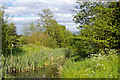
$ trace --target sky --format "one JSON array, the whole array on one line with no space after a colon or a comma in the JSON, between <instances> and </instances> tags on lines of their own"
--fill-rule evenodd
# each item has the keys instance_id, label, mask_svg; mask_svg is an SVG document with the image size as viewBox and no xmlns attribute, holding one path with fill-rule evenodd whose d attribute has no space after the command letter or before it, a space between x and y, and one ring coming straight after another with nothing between
<instances>
[{"instance_id":1,"label":"sky","mask_svg":"<svg viewBox=\"0 0 120 80\"><path fill-rule=\"evenodd\" d=\"M12 17L14 18L11 18L11 22L15 23L15 24L17 28L17 32L18 34L22 34L22 30L24 25L26 25L31 22L34 21L35 21L39 18L38 13L41 13L43 9L48 8L52 10L54 15L55 20L59 23L58 24L66 26L66 28L73 32L74 32L78 31L77 27L78 25L74 23L72 15L72 11L70 11L76 8L74 7L78 4L76 4L76 0L0 0L0 5L4 5L8 8L4 10L6 11L5 12L8 14L9 14L10 17Z\"/></svg>"}]
</instances>

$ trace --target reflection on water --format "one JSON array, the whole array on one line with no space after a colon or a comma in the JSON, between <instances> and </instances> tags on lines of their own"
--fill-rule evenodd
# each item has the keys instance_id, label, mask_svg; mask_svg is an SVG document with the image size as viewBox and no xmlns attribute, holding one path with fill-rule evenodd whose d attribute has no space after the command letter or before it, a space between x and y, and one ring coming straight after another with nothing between
<instances>
[{"instance_id":1,"label":"reflection on water","mask_svg":"<svg viewBox=\"0 0 120 80\"><path fill-rule=\"evenodd\" d=\"M15 73L9 74L8 73L7 77L12 78L59 78L58 70L59 72L58 67L64 63L65 61L65 59L59 59L61 60L56 60L56 61L52 63L54 64L46 67L40 68L35 69L37 70L32 70L28 72Z\"/></svg>"},{"instance_id":2,"label":"reflection on water","mask_svg":"<svg viewBox=\"0 0 120 80\"><path fill-rule=\"evenodd\" d=\"M28 72L16 73L18 74L14 73L10 75L13 76L17 78L58 78L58 70L56 66L47 66L49 67L44 67L40 69L34 70Z\"/></svg>"}]
</instances>

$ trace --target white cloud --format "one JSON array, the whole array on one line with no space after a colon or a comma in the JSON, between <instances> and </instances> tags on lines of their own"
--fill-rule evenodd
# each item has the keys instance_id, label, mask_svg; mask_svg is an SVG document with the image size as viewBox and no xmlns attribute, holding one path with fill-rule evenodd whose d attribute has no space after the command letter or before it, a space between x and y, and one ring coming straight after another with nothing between
<instances>
[{"instance_id":1,"label":"white cloud","mask_svg":"<svg viewBox=\"0 0 120 80\"><path fill-rule=\"evenodd\" d=\"M21 24L25 25L26 24L27 26L28 23L36 21L39 17L15 17L11 19L11 22L13 22L18 25L23 25Z\"/></svg>"},{"instance_id":2,"label":"white cloud","mask_svg":"<svg viewBox=\"0 0 120 80\"><path fill-rule=\"evenodd\" d=\"M25 13L27 9L26 7L8 7L10 8L5 10L6 12L7 13L11 15L17 14L18 15L20 15L22 12ZM17 15L15 15L15 16L16 16Z\"/></svg>"},{"instance_id":3,"label":"white cloud","mask_svg":"<svg viewBox=\"0 0 120 80\"><path fill-rule=\"evenodd\" d=\"M72 17L71 13L66 14L56 13L55 12L55 17Z\"/></svg>"},{"instance_id":4,"label":"white cloud","mask_svg":"<svg viewBox=\"0 0 120 80\"><path fill-rule=\"evenodd\" d=\"M55 18L59 24L63 24L68 28L72 30L70 31L76 30L76 27L74 27L75 25L73 21L72 22L72 17L70 9L74 9L75 3L76 5L75 1L77 0L2 0L2 4L3 3L7 5L11 5L7 7L9 8L5 10L7 14L8 13L11 16L15 16L12 21L18 26L18 28L21 28L24 24L28 24L30 22L37 20L38 16L37 14L42 12L42 9L48 8L52 9ZM19 32L20 32L19 29L16 30ZM11 3L8 3L9 2Z\"/></svg>"},{"instance_id":5,"label":"white cloud","mask_svg":"<svg viewBox=\"0 0 120 80\"><path fill-rule=\"evenodd\" d=\"M78 25L79 24L71 23L58 23L61 25L65 25L67 29L68 29L73 32L80 31L77 29Z\"/></svg>"},{"instance_id":6,"label":"white cloud","mask_svg":"<svg viewBox=\"0 0 120 80\"><path fill-rule=\"evenodd\" d=\"M13 12L9 14L14 15L22 15L31 13L36 14L39 12L41 12L41 10L45 8L49 8L53 10L53 12L64 13L69 13L71 8L72 9L73 9L75 5L75 0L35 0L37 1L33 0L15 0L13 3L13 0L11 0L12 7L8 7L8 10L7 11L11 12L9 11ZM4 4L9 4L11 3L5 2L3 0ZM13 7L14 4L15 7ZM10 0L6 0L8 1Z\"/></svg>"}]
</instances>

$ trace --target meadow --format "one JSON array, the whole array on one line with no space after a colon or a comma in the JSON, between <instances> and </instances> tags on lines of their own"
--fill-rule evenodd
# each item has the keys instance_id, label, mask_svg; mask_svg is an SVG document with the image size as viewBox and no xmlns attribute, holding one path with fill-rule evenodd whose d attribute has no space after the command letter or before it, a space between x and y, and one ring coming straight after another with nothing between
<instances>
[{"instance_id":1,"label":"meadow","mask_svg":"<svg viewBox=\"0 0 120 80\"><path fill-rule=\"evenodd\" d=\"M118 53L113 49L109 49L111 50L107 50L106 55L104 51L100 52L97 54L91 54L91 55L84 59L80 59L80 61L75 62L71 57L62 68L59 73L60 73L61 77L64 78L118 78L119 74L118 76Z\"/></svg>"}]
</instances>

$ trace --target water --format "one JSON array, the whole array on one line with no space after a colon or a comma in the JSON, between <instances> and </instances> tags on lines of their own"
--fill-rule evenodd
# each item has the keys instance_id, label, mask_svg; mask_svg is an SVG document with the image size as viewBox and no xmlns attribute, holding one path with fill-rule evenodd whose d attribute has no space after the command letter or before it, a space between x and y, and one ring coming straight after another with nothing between
<instances>
[{"instance_id":1,"label":"water","mask_svg":"<svg viewBox=\"0 0 120 80\"><path fill-rule=\"evenodd\" d=\"M6 75L11 78L13 77L16 78L59 78L60 77L58 73L59 72L58 67L61 66L61 62L62 63L66 60L60 60L58 61L52 65L46 67L40 68L35 69L37 70L32 70L28 72L14 73Z\"/></svg>"}]
</instances>

